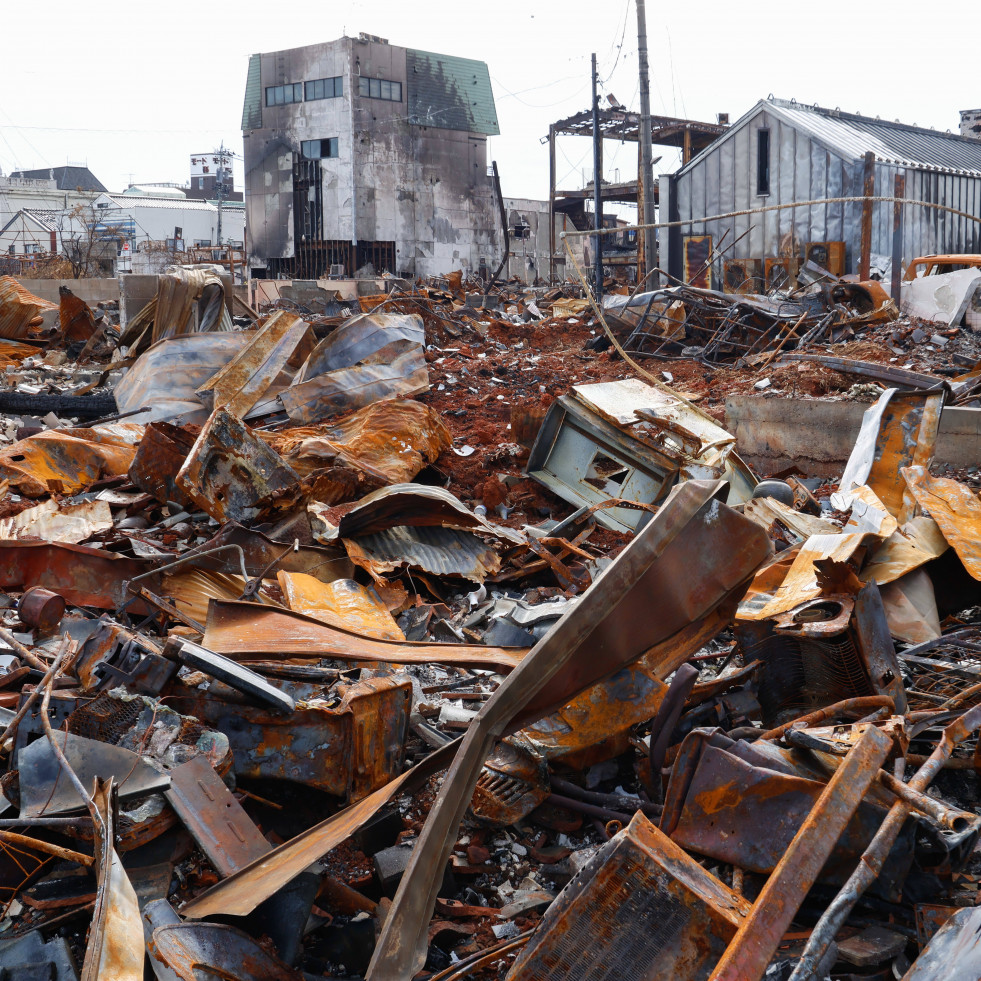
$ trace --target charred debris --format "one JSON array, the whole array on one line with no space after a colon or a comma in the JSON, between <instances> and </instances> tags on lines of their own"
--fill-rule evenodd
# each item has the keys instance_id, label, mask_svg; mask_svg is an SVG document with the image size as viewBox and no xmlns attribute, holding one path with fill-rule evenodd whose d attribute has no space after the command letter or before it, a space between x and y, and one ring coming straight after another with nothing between
<instances>
[{"instance_id":1,"label":"charred debris","mask_svg":"<svg viewBox=\"0 0 981 981\"><path fill-rule=\"evenodd\" d=\"M409 979L930 979L979 977L981 646L981 505L977 467L952 466L939 438L944 407L976 405L981 353L975 321L928 309L902 315L877 282L845 282L807 268L793 290L731 295L684 285L635 294L611 282L602 308L580 290L432 278L347 302L323 289L255 311L228 303L221 278L206 267L176 267L160 277L156 299L122 327L113 305L92 309L66 289L57 307L0 278L0 609L0 976L22 979ZM862 421L835 476L808 472L811 447L799 447L800 465L777 473L755 473L726 424L727 397L859 403Z\"/></svg>"}]
</instances>

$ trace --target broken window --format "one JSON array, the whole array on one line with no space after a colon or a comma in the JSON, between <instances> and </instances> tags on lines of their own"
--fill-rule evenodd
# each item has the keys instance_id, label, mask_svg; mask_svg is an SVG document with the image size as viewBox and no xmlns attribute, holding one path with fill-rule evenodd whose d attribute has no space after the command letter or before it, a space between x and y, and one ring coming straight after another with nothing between
<instances>
[{"instance_id":1,"label":"broken window","mask_svg":"<svg viewBox=\"0 0 981 981\"><path fill-rule=\"evenodd\" d=\"M266 87L266 107L294 103L303 101L303 87L301 83L292 83L283 85Z\"/></svg>"},{"instance_id":2,"label":"broken window","mask_svg":"<svg viewBox=\"0 0 981 981\"><path fill-rule=\"evenodd\" d=\"M770 133L769 129L764 128L757 131L757 195L766 195L770 193Z\"/></svg>"},{"instance_id":3,"label":"broken window","mask_svg":"<svg viewBox=\"0 0 981 981\"><path fill-rule=\"evenodd\" d=\"M301 146L301 150L302 156L306 159L318 159L335 157L339 157L339 152L338 137L306 141L302 141Z\"/></svg>"},{"instance_id":4,"label":"broken window","mask_svg":"<svg viewBox=\"0 0 981 981\"><path fill-rule=\"evenodd\" d=\"M375 78L369 78L361 76L359 80L359 94L363 97L398 102L402 101L402 83Z\"/></svg>"},{"instance_id":5,"label":"broken window","mask_svg":"<svg viewBox=\"0 0 981 981\"><path fill-rule=\"evenodd\" d=\"M337 76L309 81L305 82L305 99L309 101L341 97L343 93L343 76Z\"/></svg>"}]
</instances>

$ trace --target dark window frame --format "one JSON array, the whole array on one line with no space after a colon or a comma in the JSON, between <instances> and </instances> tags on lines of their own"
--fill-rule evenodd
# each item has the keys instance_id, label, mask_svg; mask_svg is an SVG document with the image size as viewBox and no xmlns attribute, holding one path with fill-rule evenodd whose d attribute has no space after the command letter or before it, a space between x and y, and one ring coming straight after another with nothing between
<instances>
[{"instance_id":1,"label":"dark window frame","mask_svg":"<svg viewBox=\"0 0 981 981\"><path fill-rule=\"evenodd\" d=\"M339 137L333 137L313 140L301 141L300 153L301 159L312 160L318 160L339 157Z\"/></svg>"},{"instance_id":2,"label":"dark window frame","mask_svg":"<svg viewBox=\"0 0 981 981\"><path fill-rule=\"evenodd\" d=\"M757 130L757 188L756 192L758 196L770 195L771 157L770 130L767 126Z\"/></svg>"},{"instance_id":3,"label":"dark window frame","mask_svg":"<svg viewBox=\"0 0 981 981\"><path fill-rule=\"evenodd\" d=\"M285 83L281 85L265 87L265 106L270 107L298 103L303 101L303 83Z\"/></svg>"},{"instance_id":4,"label":"dark window frame","mask_svg":"<svg viewBox=\"0 0 981 981\"><path fill-rule=\"evenodd\" d=\"M338 98L343 96L343 76L335 76L312 80L304 82L304 101L317 101L325 99Z\"/></svg>"},{"instance_id":5,"label":"dark window frame","mask_svg":"<svg viewBox=\"0 0 981 981\"><path fill-rule=\"evenodd\" d=\"M401 82L366 76L359 76L358 93L360 97L401 103L403 87Z\"/></svg>"}]
</instances>

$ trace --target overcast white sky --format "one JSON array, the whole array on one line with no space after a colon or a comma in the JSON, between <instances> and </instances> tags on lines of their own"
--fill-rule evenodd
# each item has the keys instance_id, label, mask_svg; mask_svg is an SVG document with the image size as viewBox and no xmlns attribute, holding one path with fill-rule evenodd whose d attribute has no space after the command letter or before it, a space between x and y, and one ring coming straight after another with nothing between
<instances>
[{"instance_id":1,"label":"overcast white sky","mask_svg":"<svg viewBox=\"0 0 981 981\"><path fill-rule=\"evenodd\" d=\"M507 196L547 197L548 151L540 142L550 123L589 107L591 51L597 52L604 91L635 110L638 104L636 11L633 0L463 3L458 0L382 0L201 3L49 0L4 5L2 77L6 87L0 103L0 167L1 171L84 162L111 191L121 190L131 181L188 181L190 155L225 143L241 154L241 110L249 53L289 48L364 32L383 36L394 44L481 59L489 64L502 133L490 141ZM956 132L960 109L981 106L981 77L978 73L981 4L976 0L866 2L835 0L809 5L742 2L647 3L653 112L711 121L725 111L733 121L768 94ZM587 139L560 139L558 161L559 187L581 186L591 175L591 152ZM606 144L606 179L636 174L636 144ZM655 172L675 169L676 152L667 148Z\"/></svg>"}]
</instances>

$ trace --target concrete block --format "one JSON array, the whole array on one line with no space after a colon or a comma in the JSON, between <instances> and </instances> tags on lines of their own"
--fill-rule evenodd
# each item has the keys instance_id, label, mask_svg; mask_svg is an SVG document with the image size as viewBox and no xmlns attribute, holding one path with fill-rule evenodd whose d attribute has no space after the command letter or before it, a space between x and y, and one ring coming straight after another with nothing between
<instances>
[{"instance_id":1,"label":"concrete block","mask_svg":"<svg viewBox=\"0 0 981 981\"><path fill-rule=\"evenodd\" d=\"M839 476L854 445L867 404L861 402L732 396L726 401L726 427L736 438L736 447L741 457L760 474L776 473L793 465L812 476ZM947 406L942 413L935 457L937 463L947 463L959 468L976 466L981 456L981 409Z\"/></svg>"}]
</instances>

